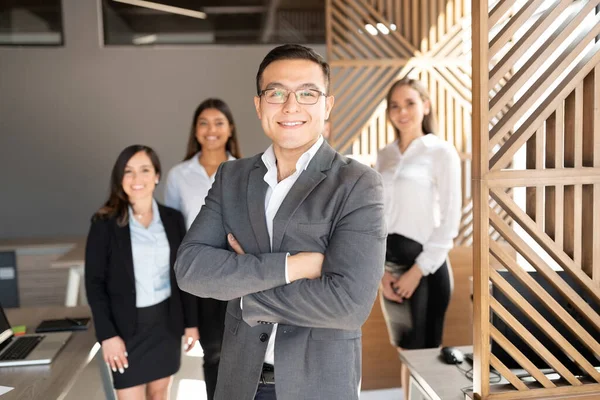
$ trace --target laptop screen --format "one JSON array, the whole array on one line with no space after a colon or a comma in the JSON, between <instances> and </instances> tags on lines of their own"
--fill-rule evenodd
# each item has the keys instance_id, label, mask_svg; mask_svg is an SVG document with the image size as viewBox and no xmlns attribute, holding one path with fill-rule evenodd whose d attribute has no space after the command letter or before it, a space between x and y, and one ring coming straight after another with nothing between
<instances>
[{"instance_id":1,"label":"laptop screen","mask_svg":"<svg viewBox=\"0 0 600 400\"><path fill-rule=\"evenodd\" d=\"M11 337L12 333L10 325L7 318L1 305L0 306L0 343L3 343L6 339Z\"/></svg>"}]
</instances>

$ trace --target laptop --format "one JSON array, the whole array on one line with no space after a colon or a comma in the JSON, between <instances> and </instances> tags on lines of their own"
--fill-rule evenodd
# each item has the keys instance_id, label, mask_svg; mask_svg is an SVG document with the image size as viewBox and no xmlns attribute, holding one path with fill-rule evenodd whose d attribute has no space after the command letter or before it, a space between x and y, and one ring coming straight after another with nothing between
<instances>
[{"instance_id":1,"label":"laptop","mask_svg":"<svg viewBox=\"0 0 600 400\"><path fill-rule=\"evenodd\" d=\"M73 332L63 332L25 335L17 337L14 336L12 330L2 306L0 304L0 367L7 367L50 364L69 339Z\"/></svg>"}]
</instances>

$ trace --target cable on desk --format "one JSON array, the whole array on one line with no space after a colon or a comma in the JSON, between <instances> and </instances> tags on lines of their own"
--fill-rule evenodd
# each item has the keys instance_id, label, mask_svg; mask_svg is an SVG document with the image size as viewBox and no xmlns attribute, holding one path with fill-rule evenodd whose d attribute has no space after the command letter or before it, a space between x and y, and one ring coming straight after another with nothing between
<instances>
[{"instance_id":1,"label":"cable on desk","mask_svg":"<svg viewBox=\"0 0 600 400\"><path fill-rule=\"evenodd\" d=\"M500 382L502 378L500 374L495 370L494 369L490 369L490 378L489 383L493 384L498 383ZM472 366L469 370L461 368L459 364L455 364L455 365L459 371L461 371L466 378L472 381L473 379L473 368ZM493 375L493 380L492 378Z\"/></svg>"}]
</instances>

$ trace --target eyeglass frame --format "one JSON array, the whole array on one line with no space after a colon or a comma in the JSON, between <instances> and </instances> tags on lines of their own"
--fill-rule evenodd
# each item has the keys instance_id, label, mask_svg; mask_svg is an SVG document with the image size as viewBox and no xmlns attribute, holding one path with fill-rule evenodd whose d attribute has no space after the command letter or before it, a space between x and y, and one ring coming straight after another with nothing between
<instances>
[{"instance_id":1,"label":"eyeglass frame","mask_svg":"<svg viewBox=\"0 0 600 400\"><path fill-rule=\"evenodd\" d=\"M305 105L313 105L318 103L318 101L321 96L328 97L327 94L317 89L311 88L306 88L302 89L292 90L285 88L269 88L260 90L259 97L263 97L268 104L286 104L289 99L289 95L294 92L294 96L298 104ZM269 90L282 90L288 92L286 97L284 101L280 103L272 103L268 101L266 97L262 96ZM301 103L298 97L297 91L301 91L301 90L317 92L319 95L317 99L314 103Z\"/></svg>"}]
</instances>

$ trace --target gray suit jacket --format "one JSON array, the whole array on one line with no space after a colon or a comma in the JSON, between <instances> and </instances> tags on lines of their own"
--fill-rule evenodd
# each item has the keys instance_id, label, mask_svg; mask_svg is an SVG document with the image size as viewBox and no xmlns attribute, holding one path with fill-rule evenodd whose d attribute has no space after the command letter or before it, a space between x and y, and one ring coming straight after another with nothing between
<instances>
[{"instance_id":1,"label":"gray suit jacket","mask_svg":"<svg viewBox=\"0 0 600 400\"><path fill-rule=\"evenodd\" d=\"M272 251L265 219L265 194L268 186L263 178L267 170L259 155L222 164L204 205L180 246L175 268L179 287L197 296L229 300L216 395L216 400L252 400L257 388L272 323L279 323L275 344L275 379L278 400L317 399L358 399L358 388L361 377L361 327L370 313L383 272L386 234L383 212L383 190L379 173L339 154L324 142L306 169L294 184L274 218ZM285 260L287 252L320 252L325 255L321 279L304 279L285 284ZM225 237L232 232L247 254L238 256L229 247ZM239 305L243 295L243 312Z\"/></svg>"}]
</instances>

